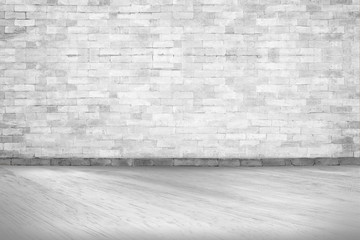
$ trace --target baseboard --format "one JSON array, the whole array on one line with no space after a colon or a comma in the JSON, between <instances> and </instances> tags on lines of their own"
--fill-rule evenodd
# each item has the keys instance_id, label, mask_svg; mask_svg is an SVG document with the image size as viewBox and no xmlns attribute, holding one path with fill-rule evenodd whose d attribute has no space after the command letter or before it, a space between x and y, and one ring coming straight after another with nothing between
<instances>
[{"instance_id":1,"label":"baseboard","mask_svg":"<svg viewBox=\"0 0 360 240\"><path fill-rule=\"evenodd\" d=\"M209 167L251 167L274 166L305 166L324 165L328 166L349 165L360 165L360 157L342 157L340 158L268 158L256 159L234 158L0 158L0 165L29 166L104 166L121 167L125 166L129 167L138 166L186 166Z\"/></svg>"}]
</instances>

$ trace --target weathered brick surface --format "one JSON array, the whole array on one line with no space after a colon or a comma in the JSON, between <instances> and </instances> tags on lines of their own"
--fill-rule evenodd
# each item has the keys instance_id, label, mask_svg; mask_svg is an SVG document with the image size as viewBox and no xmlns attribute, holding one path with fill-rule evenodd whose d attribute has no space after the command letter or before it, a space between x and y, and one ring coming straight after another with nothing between
<instances>
[{"instance_id":1,"label":"weathered brick surface","mask_svg":"<svg viewBox=\"0 0 360 240\"><path fill-rule=\"evenodd\" d=\"M297 166L313 166L315 164L315 160L314 159L304 158L294 158L296 159L291 159L291 161L292 165Z\"/></svg>"},{"instance_id":2,"label":"weathered brick surface","mask_svg":"<svg viewBox=\"0 0 360 240\"><path fill-rule=\"evenodd\" d=\"M259 167L263 166L262 161L263 160L257 159L242 159L240 160L240 164L241 166L250 167Z\"/></svg>"},{"instance_id":3,"label":"weathered brick surface","mask_svg":"<svg viewBox=\"0 0 360 240\"><path fill-rule=\"evenodd\" d=\"M79 158L81 159L70 159L71 165L72 166L90 166L90 160L88 159L83 159Z\"/></svg>"},{"instance_id":4,"label":"weathered brick surface","mask_svg":"<svg viewBox=\"0 0 360 240\"><path fill-rule=\"evenodd\" d=\"M132 159L112 159L111 167L112 166L116 167L120 167L127 166L125 167L134 166L134 160Z\"/></svg>"},{"instance_id":5,"label":"weathered brick surface","mask_svg":"<svg viewBox=\"0 0 360 240\"><path fill-rule=\"evenodd\" d=\"M90 165L93 166L111 166L112 164L112 160L110 159L93 158L88 160L90 160Z\"/></svg>"},{"instance_id":6,"label":"weathered brick surface","mask_svg":"<svg viewBox=\"0 0 360 240\"><path fill-rule=\"evenodd\" d=\"M130 158L315 158L360 157L359 68L359 0L334 1L286 0L265 1L189 0L180 1L158 0L129 1L91 0L72 1L44 0L0 0L0 158L63 158L49 161L51 165L73 165L67 158L128 158L128 160L110 160L113 166L138 164ZM220 166L238 164L230 161L219 161ZM189 160L189 164L202 165L203 161L194 162ZM73 163L89 165L91 160ZM150 161L154 166L166 163ZM185 164L175 159L173 165ZM299 159L292 164L303 165ZM16 165L23 160L13 160ZM102 164L92 159L95 165ZM264 166L273 164L265 161ZM110 165L108 159L104 165Z\"/></svg>"},{"instance_id":7,"label":"weathered brick surface","mask_svg":"<svg viewBox=\"0 0 360 240\"><path fill-rule=\"evenodd\" d=\"M199 166L206 167L206 166L210 167L214 167L218 166L218 160L216 159L195 159L194 164L195 166Z\"/></svg>"},{"instance_id":8,"label":"weathered brick surface","mask_svg":"<svg viewBox=\"0 0 360 240\"><path fill-rule=\"evenodd\" d=\"M71 160L73 159L66 159L54 158L56 159L51 159L50 164L50 165L55 166L70 166L71 164Z\"/></svg>"},{"instance_id":9,"label":"weathered brick surface","mask_svg":"<svg viewBox=\"0 0 360 240\"><path fill-rule=\"evenodd\" d=\"M0 165L10 165L27 166L31 165L36 166L99 166L126 167L158 166L183 166L206 167L246 167L279 166L306 166L321 165L326 166L349 165L360 165L360 158L341 157L343 158L282 158L260 159L238 159L230 158L232 159L202 158L175 158L177 159L169 158L138 158L134 159L126 158L116 158L112 159L106 158L58 158L54 159L44 158L0 158Z\"/></svg>"},{"instance_id":10,"label":"weathered brick surface","mask_svg":"<svg viewBox=\"0 0 360 240\"><path fill-rule=\"evenodd\" d=\"M1 159L0 157L0 165L11 165L11 159L5 158Z\"/></svg>"},{"instance_id":11,"label":"weathered brick surface","mask_svg":"<svg viewBox=\"0 0 360 240\"><path fill-rule=\"evenodd\" d=\"M263 166L280 166L291 165L288 163L290 162L286 160L288 159L284 159L278 158L280 159L262 159Z\"/></svg>"},{"instance_id":12,"label":"weathered brick surface","mask_svg":"<svg viewBox=\"0 0 360 240\"><path fill-rule=\"evenodd\" d=\"M153 166L153 162L152 159L134 159L134 166Z\"/></svg>"},{"instance_id":13,"label":"weathered brick surface","mask_svg":"<svg viewBox=\"0 0 360 240\"><path fill-rule=\"evenodd\" d=\"M219 159L218 161L219 167L239 167L240 165L240 160L238 159Z\"/></svg>"},{"instance_id":14,"label":"weathered brick surface","mask_svg":"<svg viewBox=\"0 0 360 240\"><path fill-rule=\"evenodd\" d=\"M340 165L360 165L360 158L340 158L339 161Z\"/></svg>"},{"instance_id":15,"label":"weathered brick surface","mask_svg":"<svg viewBox=\"0 0 360 240\"><path fill-rule=\"evenodd\" d=\"M339 159L335 158L319 158L315 159L315 164L318 165L328 165L326 166L333 165L339 165L340 163L339 164Z\"/></svg>"},{"instance_id":16,"label":"weathered brick surface","mask_svg":"<svg viewBox=\"0 0 360 240\"><path fill-rule=\"evenodd\" d=\"M30 165L35 166L47 166L51 165L51 161L50 159L46 159L32 158L34 159L30 159Z\"/></svg>"},{"instance_id":17,"label":"weathered brick surface","mask_svg":"<svg viewBox=\"0 0 360 240\"><path fill-rule=\"evenodd\" d=\"M186 159L174 159L174 166L195 166L195 159L188 159L184 158Z\"/></svg>"},{"instance_id":18,"label":"weathered brick surface","mask_svg":"<svg viewBox=\"0 0 360 240\"><path fill-rule=\"evenodd\" d=\"M152 159L153 165L156 166L173 166L174 162L173 159L169 158L164 158L160 159Z\"/></svg>"},{"instance_id":19,"label":"weathered brick surface","mask_svg":"<svg viewBox=\"0 0 360 240\"><path fill-rule=\"evenodd\" d=\"M15 159L11 159L11 165L15 165L15 166L17 165L22 166L26 166L31 165L31 159L21 158L13 158Z\"/></svg>"}]
</instances>

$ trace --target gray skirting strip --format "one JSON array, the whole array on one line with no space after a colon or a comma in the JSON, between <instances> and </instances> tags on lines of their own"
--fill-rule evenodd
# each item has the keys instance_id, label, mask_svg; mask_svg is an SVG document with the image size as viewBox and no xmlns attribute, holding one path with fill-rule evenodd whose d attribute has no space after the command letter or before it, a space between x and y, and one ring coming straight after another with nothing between
<instances>
[{"instance_id":1,"label":"gray skirting strip","mask_svg":"<svg viewBox=\"0 0 360 240\"><path fill-rule=\"evenodd\" d=\"M303 166L324 165L328 166L349 165L360 165L360 158L356 157L345 157L341 158L274 158L254 159L232 158L0 158L0 165L10 165L33 166L111 166L115 167L130 166L187 166L210 167L250 167L273 166Z\"/></svg>"}]
</instances>

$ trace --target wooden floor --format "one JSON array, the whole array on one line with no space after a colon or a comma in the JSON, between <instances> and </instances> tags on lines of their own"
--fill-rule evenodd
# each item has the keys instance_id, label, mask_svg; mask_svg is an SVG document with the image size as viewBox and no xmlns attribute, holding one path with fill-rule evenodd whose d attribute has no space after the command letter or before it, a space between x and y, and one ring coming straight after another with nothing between
<instances>
[{"instance_id":1,"label":"wooden floor","mask_svg":"<svg viewBox=\"0 0 360 240\"><path fill-rule=\"evenodd\" d=\"M257 239L303 239L330 240L360 239L360 232L360 166L318 167L218 168L195 168L177 167L167 168L153 167L145 168L57 167L27 167L5 166L0 168L0 240L18 239L55 240L140 239L138 240L154 239L158 240L165 239Z\"/></svg>"}]
</instances>

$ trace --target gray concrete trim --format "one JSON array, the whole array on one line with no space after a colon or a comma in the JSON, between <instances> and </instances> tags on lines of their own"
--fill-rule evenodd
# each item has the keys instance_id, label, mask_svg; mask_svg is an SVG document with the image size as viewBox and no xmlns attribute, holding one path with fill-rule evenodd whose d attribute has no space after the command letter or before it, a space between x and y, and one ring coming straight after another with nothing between
<instances>
[{"instance_id":1,"label":"gray concrete trim","mask_svg":"<svg viewBox=\"0 0 360 240\"><path fill-rule=\"evenodd\" d=\"M31 166L104 166L121 167L126 166L130 167L145 166L186 166L209 167L250 167L273 166L307 166L322 165L326 166L351 165L360 165L360 157L343 157L341 158L268 158L258 159L236 158L0 158L0 165Z\"/></svg>"}]
</instances>

